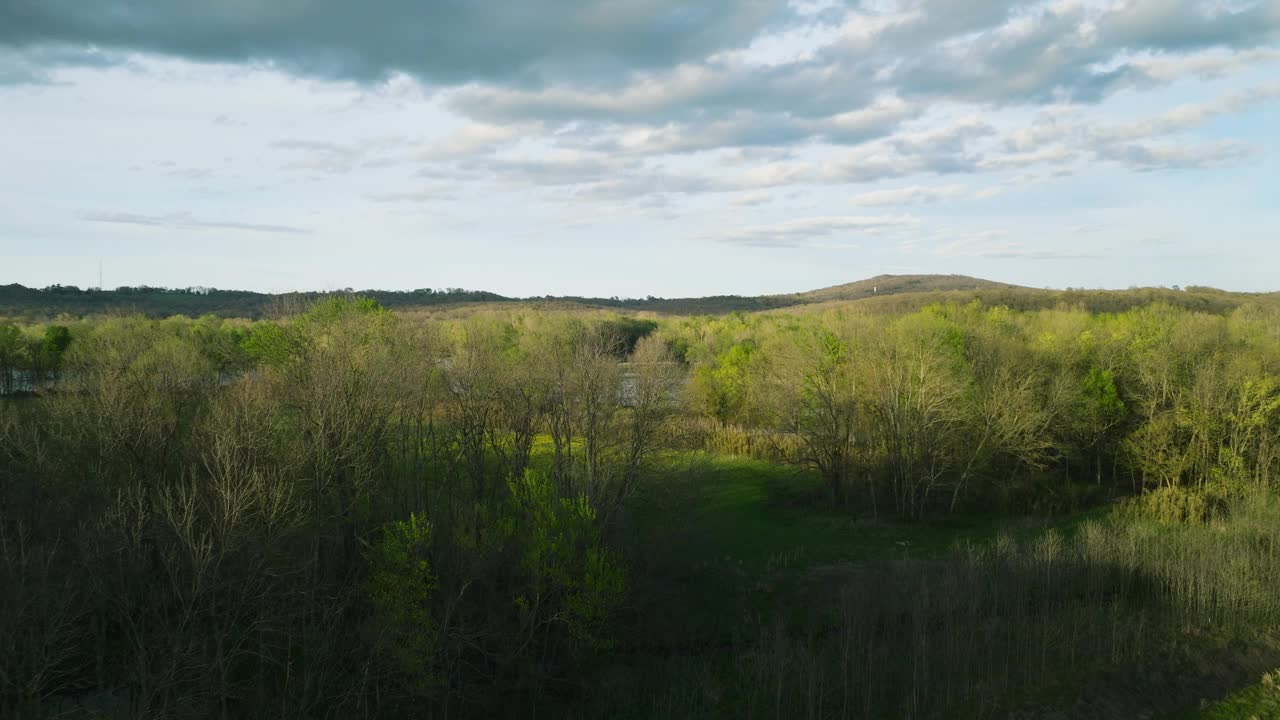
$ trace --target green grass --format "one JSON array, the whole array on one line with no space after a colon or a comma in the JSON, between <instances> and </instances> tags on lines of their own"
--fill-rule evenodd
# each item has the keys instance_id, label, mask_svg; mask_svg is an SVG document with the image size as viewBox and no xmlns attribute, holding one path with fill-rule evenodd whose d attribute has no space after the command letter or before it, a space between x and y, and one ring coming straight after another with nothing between
<instances>
[{"instance_id":1,"label":"green grass","mask_svg":"<svg viewBox=\"0 0 1280 720\"><path fill-rule=\"evenodd\" d=\"M644 585L663 588L665 605L681 609L662 625L664 631L681 640L716 642L754 624L759 617L786 617L799 624L820 605L811 602L813 594L837 586L862 563L887 560L926 560L944 555L959 544L989 542L1003 534L1019 539L1036 537L1052 526L1065 531L1098 512L1056 519L964 515L911 524L871 516L868 508L831 509L822 505L820 480L815 474L746 457L674 451L661 455L633 508L631 535L626 545L633 549L632 569L648 568Z\"/></svg>"},{"instance_id":2,"label":"green grass","mask_svg":"<svg viewBox=\"0 0 1280 720\"><path fill-rule=\"evenodd\" d=\"M920 559L941 555L959 543L989 541L1003 533L1017 537L1035 535L1051 526L1066 530L1098 512L1053 520L975 515L950 516L930 522L904 523L870 516L869 507L835 511L807 501L820 491L820 480L813 474L749 458L698 453L672 453L664 457L650 495L642 499L639 510L641 528L670 532L672 520L678 519L698 540L685 547L684 560L694 562L734 562L748 571L764 571L783 563L792 568L809 568L826 564L891 558Z\"/></svg>"},{"instance_id":3,"label":"green grass","mask_svg":"<svg viewBox=\"0 0 1280 720\"><path fill-rule=\"evenodd\" d=\"M819 717L842 712L845 692L865 703L863 717L995 717L993 710L1074 711L1078 700L1111 708L1097 717L1132 717L1194 705L1199 697L1215 697L1274 663L1274 647L1260 632L1274 626L1273 503L1234 505L1230 520L1212 525L1164 525L1107 509L1050 520L963 516L910 525L858 515L857 509L837 512L805 500L821 487L813 475L751 459L671 452L639 498L634 516L636 558L650 561L650 576L637 575L637 588L666 584L667 593L646 604L632 658L657 668L647 691L678 687L677 715L785 717L758 703L783 696ZM1268 695L1254 688L1187 720L1280 718ZM985 545L1000 537L1010 537L989 552L949 554L956 544Z\"/></svg>"},{"instance_id":4,"label":"green grass","mask_svg":"<svg viewBox=\"0 0 1280 720\"><path fill-rule=\"evenodd\" d=\"M1169 718L1168 720L1255 720L1280 720L1280 669L1270 674L1271 680L1266 680L1233 694L1220 702L1211 705L1205 708L1180 714Z\"/></svg>"}]
</instances>

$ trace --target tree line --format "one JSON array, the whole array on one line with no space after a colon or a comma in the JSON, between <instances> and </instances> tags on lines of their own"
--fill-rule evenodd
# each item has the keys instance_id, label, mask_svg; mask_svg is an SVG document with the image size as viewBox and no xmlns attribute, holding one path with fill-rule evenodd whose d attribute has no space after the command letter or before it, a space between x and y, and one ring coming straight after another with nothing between
<instances>
[{"instance_id":1,"label":"tree line","mask_svg":"<svg viewBox=\"0 0 1280 720\"><path fill-rule=\"evenodd\" d=\"M1062 510L1099 500L1101 495L1167 488L1207 495L1274 481L1280 436L1280 328L1274 309L1248 305L1225 315L1198 313L1158 304L1111 315L1064 308L1023 313L971 303L935 305L900 317L844 311L755 315L684 321L664 327L663 336L691 366L690 397L699 414L716 420L703 434L717 447L810 466L823 476L832 502L910 517L976 506L1021 510Z\"/></svg>"}]
</instances>

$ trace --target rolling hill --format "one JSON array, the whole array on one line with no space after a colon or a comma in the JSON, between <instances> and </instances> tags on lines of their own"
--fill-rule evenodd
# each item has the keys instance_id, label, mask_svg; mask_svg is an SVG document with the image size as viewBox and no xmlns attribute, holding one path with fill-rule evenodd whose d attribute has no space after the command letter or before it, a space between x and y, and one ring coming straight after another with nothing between
<instances>
[{"instance_id":1,"label":"rolling hill","mask_svg":"<svg viewBox=\"0 0 1280 720\"><path fill-rule=\"evenodd\" d=\"M1114 312L1157 301L1204 312L1227 312L1249 301L1276 301L1277 294L1236 293L1207 288L1141 288L1125 290L1056 290L1032 288L959 275L881 275L868 279L799 293L752 296L727 295L690 298L601 298L570 296L509 297L490 292L455 289L400 291L364 290L333 293L298 293L272 294L238 290L123 287L107 291L56 285L40 289L14 284L0 286L0 316L36 321L61 315L82 316L134 312L158 317L176 315L260 318L274 309L328 294L356 294L374 298L387 308L424 309L483 304L531 303L680 315L711 315L742 312L824 307L853 304L872 312L895 312L914 309L939 301L972 302L1031 310L1069 304L1098 312Z\"/></svg>"},{"instance_id":2,"label":"rolling hill","mask_svg":"<svg viewBox=\"0 0 1280 720\"><path fill-rule=\"evenodd\" d=\"M960 275L881 275L865 280L799 293L795 296L805 303L857 300L879 296L913 293L925 293L955 291L975 291L1009 289L1031 290L1029 288Z\"/></svg>"}]
</instances>

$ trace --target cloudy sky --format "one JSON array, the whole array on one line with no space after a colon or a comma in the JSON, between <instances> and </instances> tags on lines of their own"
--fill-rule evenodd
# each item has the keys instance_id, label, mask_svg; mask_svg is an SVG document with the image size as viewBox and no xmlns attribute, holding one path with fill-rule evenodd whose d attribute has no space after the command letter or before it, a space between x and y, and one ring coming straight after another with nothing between
<instances>
[{"instance_id":1,"label":"cloudy sky","mask_svg":"<svg viewBox=\"0 0 1280 720\"><path fill-rule=\"evenodd\" d=\"M1280 0L1062 0L1028 3L1011 0L522 0L510 3L439 0L0 0L0 283L96 285L100 258L107 284L289 289L464 287L512 294L691 295L796 291L887 273L957 272L1036 286L1212 285L1243 290L1280 290Z\"/></svg>"}]
</instances>

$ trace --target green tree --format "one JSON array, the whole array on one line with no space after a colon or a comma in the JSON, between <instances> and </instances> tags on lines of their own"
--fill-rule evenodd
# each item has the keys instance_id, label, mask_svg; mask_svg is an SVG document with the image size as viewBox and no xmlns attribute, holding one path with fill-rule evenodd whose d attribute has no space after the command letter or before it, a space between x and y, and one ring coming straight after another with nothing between
<instances>
[{"instance_id":1,"label":"green tree","mask_svg":"<svg viewBox=\"0 0 1280 720\"><path fill-rule=\"evenodd\" d=\"M753 395L756 411L770 424L778 453L793 463L813 468L823 477L831 503L847 502L850 481L856 459L859 420L857 371L852 344L826 325L805 328L777 337L762 351L763 359L752 375L759 391Z\"/></svg>"},{"instance_id":2,"label":"green tree","mask_svg":"<svg viewBox=\"0 0 1280 720\"><path fill-rule=\"evenodd\" d=\"M1080 434L1085 438L1093 459L1095 482L1101 485L1102 477L1103 459L1115 439L1114 430L1122 424L1128 415L1128 409L1121 397L1115 381L1114 371L1094 367L1090 369L1083 382L1080 411L1076 416Z\"/></svg>"},{"instance_id":3,"label":"green tree","mask_svg":"<svg viewBox=\"0 0 1280 720\"><path fill-rule=\"evenodd\" d=\"M517 507L521 540L521 561L527 580L515 599L521 615L522 635L532 644L556 626L561 626L575 643L588 647L607 647L611 642L608 621L624 599L625 577L619 562L603 544L597 514L586 496L562 497L557 494L555 485L543 474L528 470L523 477L513 480L511 492Z\"/></svg>"},{"instance_id":4,"label":"green tree","mask_svg":"<svg viewBox=\"0 0 1280 720\"><path fill-rule=\"evenodd\" d=\"M749 339L734 344L715 358L714 364L700 367L695 376L694 387L708 413L722 423L745 422L749 404L750 382L748 371L758 348L755 342Z\"/></svg>"},{"instance_id":5,"label":"green tree","mask_svg":"<svg viewBox=\"0 0 1280 720\"><path fill-rule=\"evenodd\" d=\"M369 554L370 574L364 590L372 606L376 650L386 655L393 672L401 683L416 695L427 695L437 689L440 639L433 611L439 584L430 564L432 537L430 522L412 513L407 520L392 522L383 529L382 538Z\"/></svg>"},{"instance_id":6,"label":"green tree","mask_svg":"<svg viewBox=\"0 0 1280 720\"><path fill-rule=\"evenodd\" d=\"M64 354L71 342L72 338L68 327L61 325L53 325L46 328L41 345L41 352L50 360L50 367L56 370L60 365Z\"/></svg>"},{"instance_id":7,"label":"green tree","mask_svg":"<svg viewBox=\"0 0 1280 720\"><path fill-rule=\"evenodd\" d=\"M0 393L8 394L13 392L17 373L21 366L21 362L24 355L24 344L22 340L22 331L17 327L8 323L2 323L0 327Z\"/></svg>"}]
</instances>

